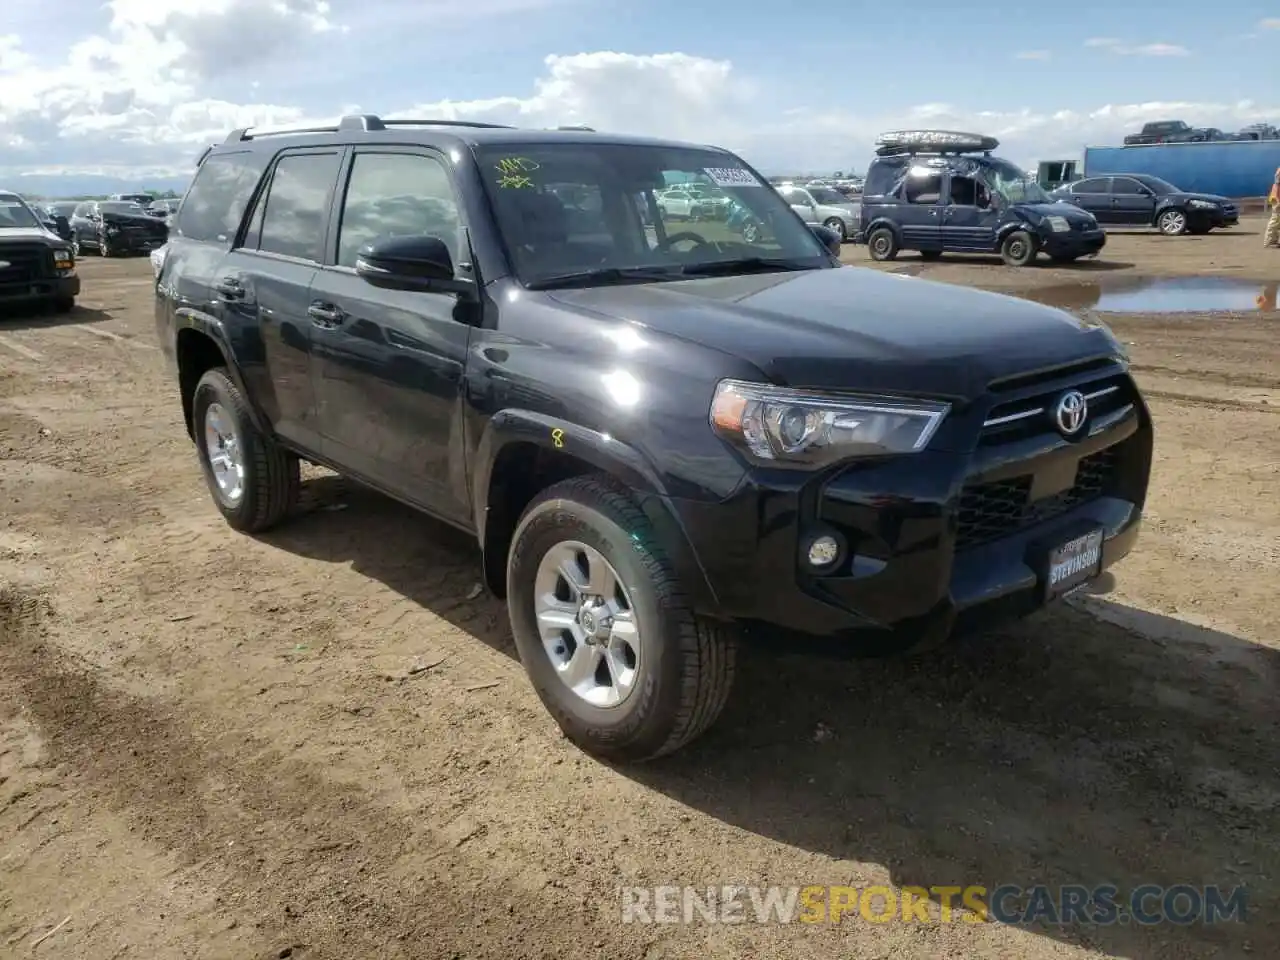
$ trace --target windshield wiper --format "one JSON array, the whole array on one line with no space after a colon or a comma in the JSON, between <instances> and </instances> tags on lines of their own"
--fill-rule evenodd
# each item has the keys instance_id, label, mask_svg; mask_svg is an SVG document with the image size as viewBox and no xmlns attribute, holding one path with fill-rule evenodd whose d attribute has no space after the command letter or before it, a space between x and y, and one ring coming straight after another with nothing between
<instances>
[{"instance_id":1,"label":"windshield wiper","mask_svg":"<svg viewBox=\"0 0 1280 960\"><path fill-rule=\"evenodd\" d=\"M617 283L671 280L679 277L680 273L679 269L652 267L636 267L628 268L608 267L562 273L539 278L526 284L529 289L541 290L595 283Z\"/></svg>"},{"instance_id":2,"label":"windshield wiper","mask_svg":"<svg viewBox=\"0 0 1280 960\"><path fill-rule=\"evenodd\" d=\"M684 266L682 272L684 276L708 276L742 274L757 272L790 271L799 271L812 269L814 265L801 260L790 258L772 258L752 256L732 260L714 261Z\"/></svg>"}]
</instances>

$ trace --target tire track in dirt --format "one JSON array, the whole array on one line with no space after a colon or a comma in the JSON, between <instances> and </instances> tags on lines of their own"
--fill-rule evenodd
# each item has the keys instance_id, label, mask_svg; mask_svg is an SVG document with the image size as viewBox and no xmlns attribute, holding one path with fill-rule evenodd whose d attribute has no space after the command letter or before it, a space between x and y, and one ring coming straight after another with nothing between
<instances>
[{"instance_id":1,"label":"tire track in dirt","mask_svg":"<svg viewBox=\"0 0 1280 960\"><path fill-rule=\"evenodd\" d=\"M45 743L52 762L64 768L81 800L108 804L128 817L144 840L178 852L181 862L237 878L234 887L218 891L224 919L248 930L255 956L332 957L621 957L627 953L598 951L588 919L558 910L554 890L520 889L518 878L489 863L482 877L456 851L466 839L435 834L420 820L381 804L357 789L339 785L261 742L249 751L240 731L195 730L177 707L121 696L49 647L42 628L52 609L46 597L8 587L0 591L0 669ZM405 857L415 862L408 876L401 870ZM258 855L268 841L271 857Z\"/></svg>"}]
</instances>

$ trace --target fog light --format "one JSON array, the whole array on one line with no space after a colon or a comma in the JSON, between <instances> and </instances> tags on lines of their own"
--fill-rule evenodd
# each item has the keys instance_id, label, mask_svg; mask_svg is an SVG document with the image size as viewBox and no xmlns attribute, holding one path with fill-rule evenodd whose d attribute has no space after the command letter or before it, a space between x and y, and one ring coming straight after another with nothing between
<instances>
[{"instance_id":1,"label":"fog light","mask_svg":"<svg viewBox=\"0 0 1280 960\"><path fill-rule=\"evenodd\" d=\"M815 568L824 568L833 565L839 557L840 549L839 545L835 538L829 535L822 535L817 537L810 543L807 553L808 562Z\"/></svg>"}]
</instances>

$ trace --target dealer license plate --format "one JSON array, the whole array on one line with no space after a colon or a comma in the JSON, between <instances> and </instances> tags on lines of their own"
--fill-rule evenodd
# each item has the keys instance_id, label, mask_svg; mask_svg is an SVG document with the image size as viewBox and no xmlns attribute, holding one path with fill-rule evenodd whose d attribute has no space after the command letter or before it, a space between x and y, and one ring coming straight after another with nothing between
<instances>
[{"instance_id":1,"label":"dealer license plate","mask_svg":"<svg viewBox=\"0 0 1280 960\"><path fill-rule=\"evenodd\" d=\"M1104 532L1098 529L1078 537L1059 546L1049 553L1046 589L1049 598L1057 597L1081 585L1097 576L1101 567Z\"/></svg>"}]
</instances>

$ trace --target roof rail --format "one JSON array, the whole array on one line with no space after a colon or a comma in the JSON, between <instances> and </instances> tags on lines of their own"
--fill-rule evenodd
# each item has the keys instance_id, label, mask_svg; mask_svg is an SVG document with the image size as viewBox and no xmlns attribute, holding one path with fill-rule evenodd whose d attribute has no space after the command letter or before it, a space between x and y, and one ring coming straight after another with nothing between
<instances>
[{"instance_id":1,"label":"roof rail","mask_svg":"<svg viewBox=\"0 0 1280 960\"><path fill-rule=\"evenodd\" d=\"M553 128L558 131L596 132L592 127L580 124L578 125L564 125Z\"/></svg>"},{"instance_id":2,"label":"roof rail","mask_svg":"<svg viewBox=\"0 0 1280 960\"><path fill-rule=\"evenodd\" d=\"M238 128L230 132L223 143L228 144L246 141L268 136L286 136L296 134L348 132L358 131L373 132L384 131L395 126L434 126L491 129L514 129L508 125L472 121L423 119L384 119L374 114L344 115L338 123L303 127L268 129L258 129L251 127Z\"/></svg>"}]
</instances>

